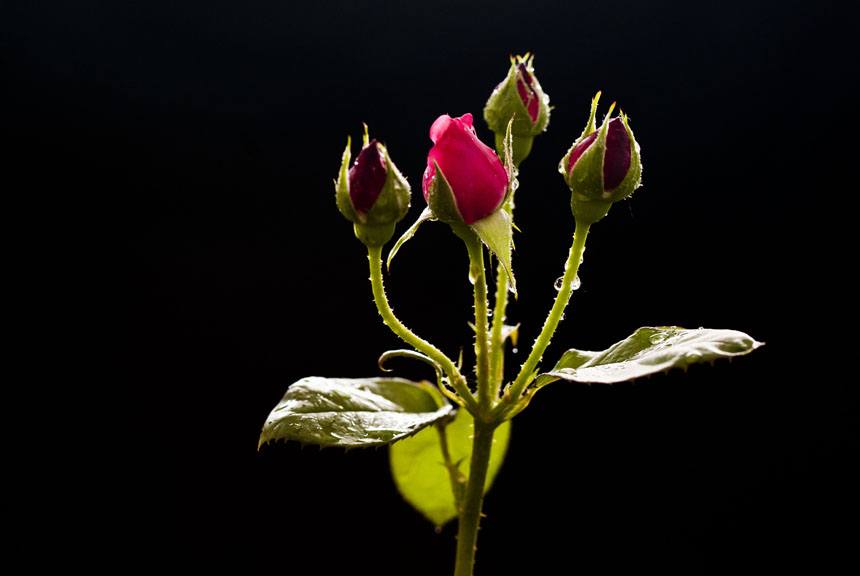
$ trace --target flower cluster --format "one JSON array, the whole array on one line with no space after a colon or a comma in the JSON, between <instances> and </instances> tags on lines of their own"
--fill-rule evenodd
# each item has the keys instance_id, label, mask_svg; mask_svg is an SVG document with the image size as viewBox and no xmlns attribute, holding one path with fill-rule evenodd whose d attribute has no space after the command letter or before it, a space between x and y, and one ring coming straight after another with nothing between
<instances>
[{"instance_id":1,"label":"flower cluster","mask_svg":"<svg viewBox=\"0 0 860 576\"><path fill-rule=\"evenodd\" d=\"M550 113L549 98L543 91L533 70L533 56L513 57L507 76L493 91L484 109L484 118L496 137L495 151L478 138L471 113L454 118L448 115L439 116L430 128L429 135L433 145L429 151L421 191L429 207L422 219L435 219L455 226L462 225L481 230L480 222L499 211L512 190L513 169L530 153L533 137L546 129ZM614 102L599 129L594 125L599 92L592 101L591 114L585 129L560 162L559 169L571 191L571 207L577 222L589 224L600 220L614 203L627 197L640 185L641 169L639 146L634 137L626 115L612 117ZM351 167L350 145L345 150L336 186L338 207L347 219L354 223L357 236L368 245L382 245L391 238L395 224L405 216L410 204L411 188L391 160L386 147L365 133L362 150ZM509 158L510 165L504 164L500 158Z\"/></svg>"}]
</instances>

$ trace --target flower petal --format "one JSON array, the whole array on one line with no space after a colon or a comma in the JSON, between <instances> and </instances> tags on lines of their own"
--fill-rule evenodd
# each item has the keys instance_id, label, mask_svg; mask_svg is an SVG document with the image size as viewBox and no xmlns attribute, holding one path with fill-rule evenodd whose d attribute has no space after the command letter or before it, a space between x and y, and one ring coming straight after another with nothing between
<instances>
[{"instance_id":1,"label":"flower petal","mask_svg":"<svg viewBox=\"0 0 860 576\"><path fill-rule=\"evenodd\" d=\"M580 157L590 146L596 139L600 131L594 131L582 140L574 149L571 153L568 162L568 174L572 171L576 162Z\"/></svg>"},{"instance_id":2,"label":"flower petal","mask_svg":"<svg viewBox=\"0 0 860 576\"><path fill-rule=\"evenodd\" d=\"M349 193L354 209L359 213L365 215L370 211L378 198L385 184L387 175L387 168L378 143L374 138L360 153L354 164L349 170L348 174L349 182Z\"/></svg>"},{"instance_id":3,"label":"flower petal","mask_svg":"<svg viewBox=\"0 0 860 576\"><path fill-rule=\"evenodd\" d=\"M434 145L429 152L428 168L425 172L425 198L428 179L433 177L430 167L434 158L452 189L460 214L467 225L490 214L500 206L506 194L508 181L507 174L496 153L477 138L472 123L472 114L468 114L456 119L443 120L444 116L435 121L431 130L431 139L435 136Z\"/></svg>"},{"instance_id":4,"label":"flower petal","mask_svg":"<svg viewBox=\"0 0 860 576\"><path fill-rule=\"evenodd\" d=\"M603 168L604 191L610 192L619 186L629 171L631 163L631 152L629 136L621 118L617 117L609 123L606 139L606 150Z\"/></svg>"}]
</instances>

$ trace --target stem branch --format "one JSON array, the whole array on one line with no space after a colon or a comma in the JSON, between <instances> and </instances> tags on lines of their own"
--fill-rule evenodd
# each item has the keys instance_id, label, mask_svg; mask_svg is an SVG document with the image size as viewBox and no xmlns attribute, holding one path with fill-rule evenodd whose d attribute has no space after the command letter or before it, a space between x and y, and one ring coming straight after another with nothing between
<instances>
[{"instance_id":1,"label":"stem branch","mask_svg":"<svg viewBox=\"0 0 860 576\"><path fill-rule=\"evenodd\" d=\"M497 279L490 344L490 377L494 400L498 398L499 392L504 376L504 367L505 345L503 337L503 330L505 321L509 287L507 273L500 261L497 271Z\"/></svg>"},{"instance_id":2,"label":"stem branch","mask_svg":"<svg viewBox=\"0 0 860 576\"><path fill-rule=\"evenodd\" d=\"M488 337L488 318L487 287L485 270L483 258L483 246L479 238L475 235L469 238L464 238L470 258L470 275L474 281L475 317L475 335L476 367L478 383L478 405L481 413L486 413L491 407L489 342Z\"/></svg>"},{"instance_id":3,"label":"stem branch","mask_svg":"<svg viewBox=\"0 0 860 576\"><path fill-rule=\"evenodd\" d=\"M526 361L523 365L516 379L509 390L509 402L516 402L519 398L537 366L559 323L573 290L571 285L576 277L590 226L590 224L581 225L577 223L572 244L566 264L562 283L555 300L554 304L534 345Z\"/></svg>"},{"instance_id":4,"label":"stem branch","mask_svg":"<svg viewBox=\"0 0 860 576\"><path fill-rule=\"evenodd\" d=\"M385 324L402 340L430 358L440 366L446 373L454 389L464 401L467 407L474 409L478 406L473 395L469 390L465 379L451 360L433 345L414 334L395 317L390 307L385 294L382 278L381 253L382 246L368 246L368 255L370 270L370 277L374 299L379 312Z\"/></svg>"}]
</instances>

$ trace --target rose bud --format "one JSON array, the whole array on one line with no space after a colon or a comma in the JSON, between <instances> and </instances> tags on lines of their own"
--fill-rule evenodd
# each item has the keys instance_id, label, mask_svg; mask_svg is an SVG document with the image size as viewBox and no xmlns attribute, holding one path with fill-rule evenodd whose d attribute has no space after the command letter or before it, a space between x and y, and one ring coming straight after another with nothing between
<instances>
[{"instance_id":1,"label":"rose bud","mask_svg":"<svg viewBox=\"0 0 860 576\"><path fill-rule=\"evenodd\" d=\"M410 186L391 160L385 147L374 139L368 141L366 126L362 149L352 166L350 166L351 153L350 149L351 139L349 139L344 152L339 176L336 182L336 199L338 208L345 217L354 223L356 236L366 245L382 245L390 239L394 231L395 224L403 218L408 210L411 197Z\"/></svg>"},{"instance_id":2,"label":"rose bud","mask_svg":"<svg viewBox=\"0 0 860 576\"><path fill-rule=\"evenodd\" d=\"M578 222L590 224L599 220L607 213L612 204L629 196L641 183L641 173L640 148L634 137L625 114L610 119L615 103L613 103L600 129L596 130L594 121L599 92L592 100L591 115L586 128L561 161L559 168L572 192L571 201L572 210Z\"/></svg>"},{"instance_id":3,"label":"rose bud","mask_svg":"<svg viewBox=\"0 0 860 576\"><path fill-rule=\"evenodd\" d=\"M427 165L423 178L423 193L434 218L448 223L470 225L498 210L508 194L508 174L500 159L492 149L481 142L476 135L471 114L466 114L457 119L443 114L431 126L430 137L434 144L428 154Z\"/></svg>"},{"instance_id":4,"label":"rose bud","mask_svg":"<svg viewBox=\"0 0 860 576\"><path fill-rule=\"evenodd\" d=\"M508 122L513 118L512 132L513 138L513 161L516 166L529 154L532 145L533 137L546 129L550 116L549 96L544 93L534 73L533 66L533 56L528 55L511 57L511 66L505 79L493 91L484 109L484 118L490 128L496 135L496 150L502 155L502 147Z\"/></svg>"}]
</instances>

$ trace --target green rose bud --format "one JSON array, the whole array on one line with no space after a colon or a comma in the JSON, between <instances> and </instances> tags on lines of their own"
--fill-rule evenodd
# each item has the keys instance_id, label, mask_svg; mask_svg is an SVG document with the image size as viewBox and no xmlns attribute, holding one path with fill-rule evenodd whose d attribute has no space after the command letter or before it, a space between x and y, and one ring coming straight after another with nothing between
<instances>
[{"instance_id":1,"label":"green rose bud","mask_svg":"<svg viewBox=\"0 0 860 576\"><path fill-rule=\"evenodd\" d=\"M560 162L559 169L572 192L571 205L573 213L578 222L590 224L599 220L606 214L613 203L630 196L641 183L641 171L640 148L634 137L626 115L610 118L616 103L612 104L600 129L595 129L595 114L600 92L592 100L591 115L585 129Z\"/></svg>"},{"instance_id":2,"label":"green rose bud","mask_svg":"<svg viewBox=\"0 0 860 576\"><path fill-rule=\"evenodd\" d=\"M513 136L513 161L516 166L529 154L534 136L546 130L550 116L549 97L542 89L533 70L533 56L527 54L523 56L511 57L511 66L506 77L494 90L488 100L484 109L485 121L496 136L496 146L499 156L503 155L503 144L508 124L513 116L511 132Z\"/></svg>"},{"instance_id":3,"label":"green rose bud","mask_svg":"<svg viewBox=\"0 0 860 576\"><path fill-rule=\"evenodd\" d=\"M380 246L386 243L393 235L396 222L400 221L408 211L411 198L410 186L391 160L385 147L374 139L369 141L366 125L362 149L353 165L349 167L351 156L351 139L349 139L343 155L339 176L336 182L336 199L338 208L347 219L354 223L356 237L365 244L371 246Z\"/></svg>"}]
</instances>

